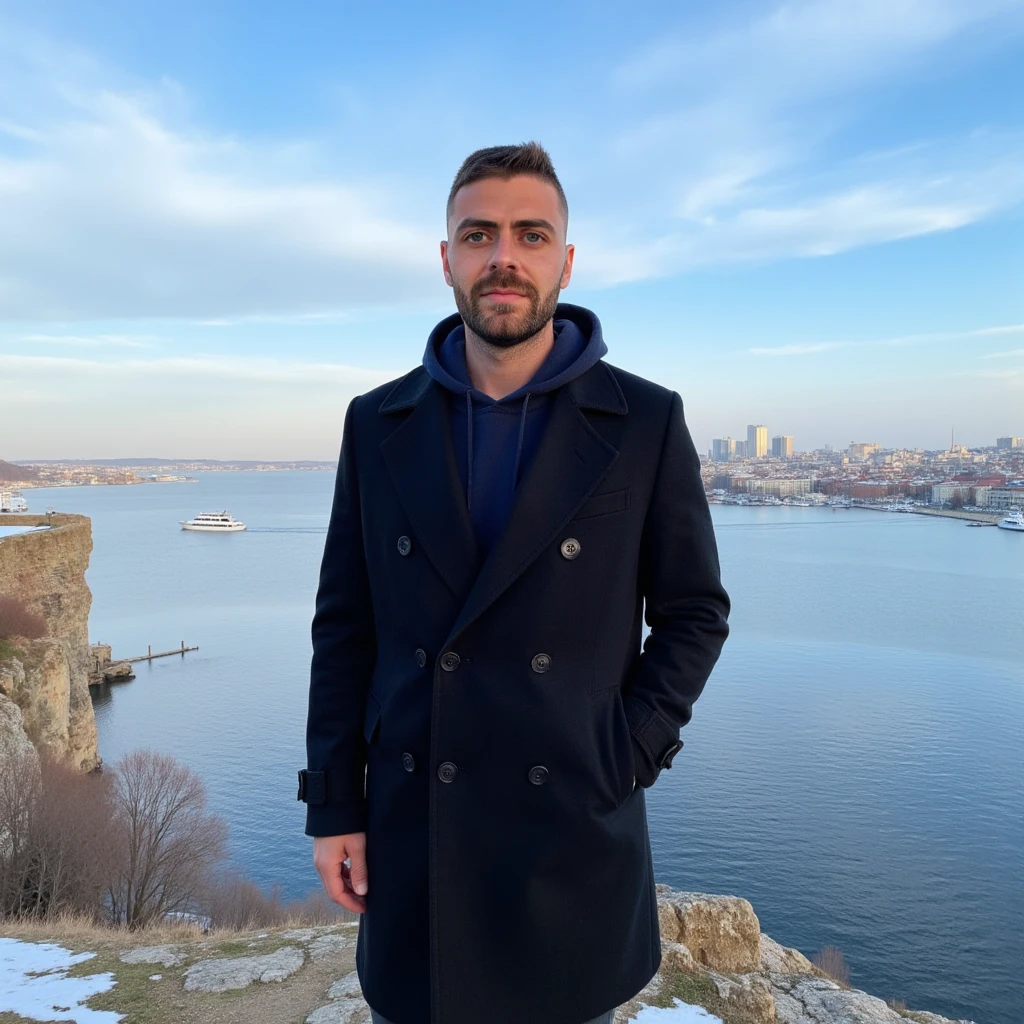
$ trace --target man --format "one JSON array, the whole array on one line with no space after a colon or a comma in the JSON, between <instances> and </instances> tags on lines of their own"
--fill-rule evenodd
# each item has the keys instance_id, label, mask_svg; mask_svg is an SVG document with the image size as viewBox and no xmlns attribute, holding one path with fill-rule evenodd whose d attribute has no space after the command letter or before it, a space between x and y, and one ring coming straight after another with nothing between
<instances>
[{"instance_id":1,"label":"man","mask_svg":"<svg viewBox=\"0 0 1024 1024\"><path fill-rule=\"evenodd\" d=\"M727 637L729 600L720 583L716 545L696 457L677 394L602 362L606 349L596 315L557 299L570 280L575 249L566 243L567 201L545 150L532 143L477 151L459 169L449 196L442 266L459 310L432 331L421 368L355 399L348 408L313 621L306 770L299 774L317 870L331 899L361 915L356 956L359 977L376 1024L600 1024L653 977L662 958L644 795L681 746L678 737ZM644 610L651 634L640 650Z\"/></svg>"}]
</instances>

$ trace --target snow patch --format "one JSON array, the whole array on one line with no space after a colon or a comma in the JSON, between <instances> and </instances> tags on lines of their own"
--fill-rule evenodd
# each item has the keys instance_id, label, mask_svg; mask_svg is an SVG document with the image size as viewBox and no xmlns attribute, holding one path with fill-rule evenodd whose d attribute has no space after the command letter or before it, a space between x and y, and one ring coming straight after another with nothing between
<instances>
[{"instance_id":1,"label":"snow patch","mask_svg":"<svg viewBox=\"0 0 1024 1024\"><path fill-rule=\"evenodd\" d=\"M28 1019L42 1021L69 1021L78 1024L118 1024L124 1017L111 1011L92 1010L83 1003L93 995L110 990L116 982L110 972L80 977L68 977L67 972L72 966L94 957L94 953L73 953L53 943L30 943L8 938L0 938L0 1012L11 1012Z\"/></svg>"},{"instance_id":2,"label":"snow patch","mask_svg":"<svg viewBox=\"0 0 1024 1024\"><path fill-rule=\"evenodd\" d=\"M704 1008L697 1005L685 1003L678 998L674 998L672 1007L664 1008L643 1005L640 1013L636 1016L634 1024L723 1024L720 1018L712 1014Z\"/></svg>"}]
</instances>

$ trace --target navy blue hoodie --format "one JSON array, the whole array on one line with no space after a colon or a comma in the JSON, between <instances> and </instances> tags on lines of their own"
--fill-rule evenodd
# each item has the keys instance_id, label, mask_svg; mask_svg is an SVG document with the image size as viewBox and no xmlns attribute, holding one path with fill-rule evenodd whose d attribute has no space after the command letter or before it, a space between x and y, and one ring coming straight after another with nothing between
<instances>
[{"instance_id":1,"label":"navy blue hoodie","mask_svg":"<svg viewBox=\"0 0 1024 1024\"><path fill-rule=\"evenodd\" d=\"M506 524L518 482L522 479L539 444L556 391L594 366L607 352L598 318L586 308L564 303L557 306L554 316L555 346L530 382L501 399L493 399L472 386L465 358L465 327L458 313L443 320L431 332L422 363L433 379L450 391L449 420L456 460L478 546L485 557Z\"/></svg>"}]
</instances>

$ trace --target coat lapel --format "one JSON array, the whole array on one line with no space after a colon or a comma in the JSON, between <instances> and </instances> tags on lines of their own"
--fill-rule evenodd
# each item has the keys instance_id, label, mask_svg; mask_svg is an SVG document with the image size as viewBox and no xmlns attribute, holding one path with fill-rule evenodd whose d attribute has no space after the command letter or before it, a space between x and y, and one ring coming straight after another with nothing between
<instances>
[{"instance_id":1,"label":"coat lapel","mask_svg":"<svg viewBox=\"0 0 1024 1024\"><path fill-rule=\"evenodd\" d=\"M627 411L622 393L607 367L600 363L558 392L539 447L517 491L507 524L485 561L450 634L449 644L489 607L517 579L555 539L600 482L618 456L618 450L598 433L582 411L583 407L621 414Z\"/></svg>"},{"instance_id":2,"label":"coat lapel","mask_svg":"<svg viewBox=\"0 0 1024 1024\"><path fill-rule=\"evenodd\" d=\"M479 556L455 460L449 426L447 405L441 389L422 368L417 368L400 382L379 408L383 415L413 410L379 446L405 512L413 526L415 542L421 545L427 557L460 602L464 601L472 586L479 564Z\"/></svg>"}]
</instances>

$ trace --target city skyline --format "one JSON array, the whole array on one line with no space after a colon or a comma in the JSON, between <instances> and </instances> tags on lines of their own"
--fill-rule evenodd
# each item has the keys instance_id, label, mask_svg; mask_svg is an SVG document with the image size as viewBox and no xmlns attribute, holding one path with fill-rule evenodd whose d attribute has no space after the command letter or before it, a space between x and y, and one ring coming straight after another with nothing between
<instances>
[{"instance_id":1,"label":"city skyline","mask_svg":"<svg viewBox=\"0 0 1024 1024\"><path fill-rule=\"evenodd\" d=\"M888 446L941 448L955 420L958 439L973 447L1024 433L1023 161L1024 7L1018 0L737 0L736 4L542 5L527 1L511 23L496 10L455 2L443 18L416 4L351 9L316 0L296 9L240 3L149 5L112 0L101 19L71 0L0 1L0 459L136 457L161 452L220 459L334 459L348 400L418 364L430 328L454 307L438 266L445 196L459 162L477 146L536 138L549 148L570 200L569 240L578 246L573 282L563 298L594 310L602 321L611 363L678 390L699 449L726 424L779 424L807 450L870 436ZM499 106L471 55L500 28L515 76L516 102ZM546 38L587 40L551 61L536 60L539 24Z\"/></svg>"}]
</instances>

